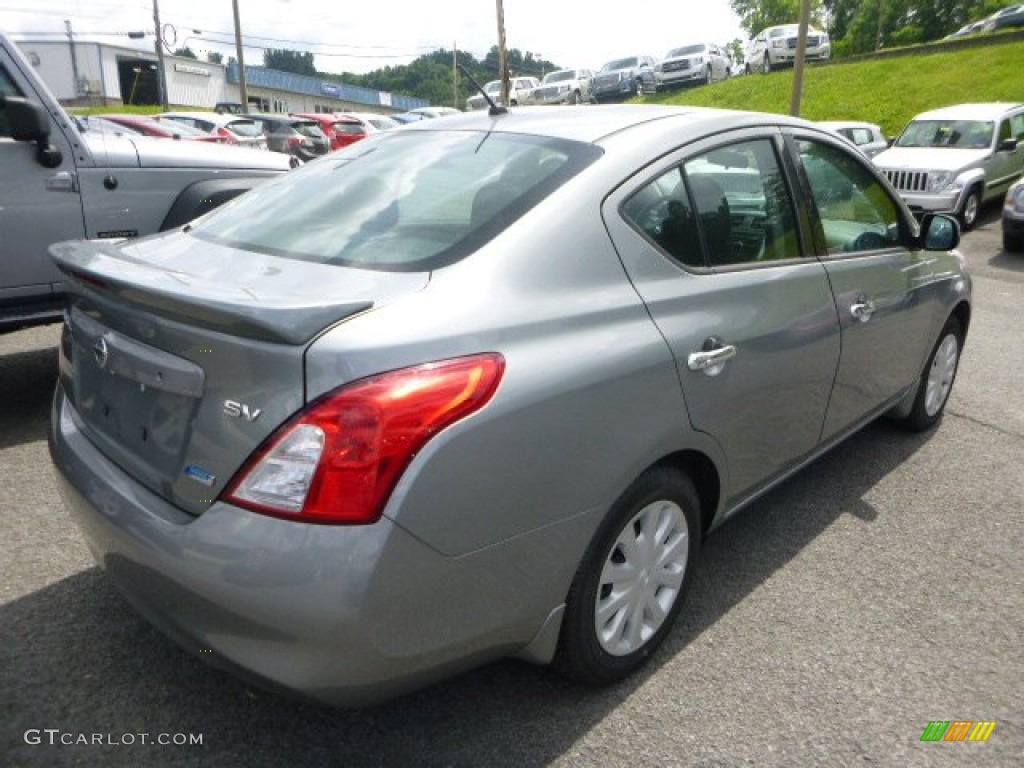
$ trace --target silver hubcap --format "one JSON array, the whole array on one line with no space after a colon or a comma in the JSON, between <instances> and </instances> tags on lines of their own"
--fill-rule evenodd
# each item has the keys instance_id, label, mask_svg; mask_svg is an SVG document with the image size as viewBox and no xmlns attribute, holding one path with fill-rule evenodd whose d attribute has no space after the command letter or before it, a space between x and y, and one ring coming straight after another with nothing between
<instances>
[{"instance_id":1,"label":"silver hubcap","mask_svg":"<svg viewBox=\"0 0 1024 768\"><path fill-rule=\"evenodd\" d=\"M670 500L659 500L646 506L621 530L606 559L601 575L595 603L595 629L600 646L611 655L624 656L639 650L661 627L679 596L687 565L689 540L686 518L680 506Z\"/></svg>"},{"instance_id":2,"label":"silver hubcap","mask_svg":"<svg viewBox=\"0 0 1024 768\"><path fill-rule=\"evenodd\" d=\"M963 216L965 224L970 225L975 221L978 210L978 200L976 195L972 194L967 200L964 207L964 212Z\"/></svg>"},{"instance_id":3,"label":"silver hubcap","mask_svg":"<svg viewBox=\"0 0 1024 768\"><path fill-rule=\"evenodd\" d=\"M942 341L937 349L929 371L925 396L925 411L929 417L934 416L942 407L949 395L956 369L958 357L958 341L955 335L949 334Z\"/></svg>"}]
</instances>

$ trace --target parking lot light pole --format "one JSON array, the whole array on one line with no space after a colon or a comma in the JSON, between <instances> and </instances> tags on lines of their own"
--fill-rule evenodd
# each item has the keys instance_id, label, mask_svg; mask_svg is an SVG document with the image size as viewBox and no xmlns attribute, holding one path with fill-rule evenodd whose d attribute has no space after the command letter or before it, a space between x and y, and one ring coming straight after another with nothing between
<instances>
[{"instance_id":1,"label":"parking lot light pole","mask_svg":"<svg viewBox=\"0 0 1024 768\"><path fill-rule=\"evenodd\" d=\"M236 40L236 49L239 73L239 83L240 99L242 106L243 112L248 112L248 97L246 81L242 38L240 28L240 21L238 5L238 0L232 0L234 19L234 28Z\"/></svg>"},{"instance_id":2,"label":"parking lot light pole","mask_svg":"<svg viewBox=\"0 0 1024 768\"><path fill-rule=\"evenodd\" d=\"M794 70L793 87L790 111L790 115L798 117L800 113L803 79L805 60L807 35L810 13L810 0L801 0L797 46L794 62Z\"/></svg>"},{"instance_id":3,"label":"parking lot light pole","mask_svg":"<svg viewBox=\"0 0 1024 768\"><path fill-rule=\"evenodd\" d=\"M501 83L501 102L506 108L509 104L509 96L510 84L508 68L503 11L503 0L496 0L497 12L498 36L498 51L499 79Z\"/></svg>"},{"instance_id":4,"label":"parking lot light pole","mask_svg":"<svg viewBox=\"0 0 1024 768\"><path fill-rule=\"evenodd\" d=\"M165 111L169 109L169 103L166 84L162 31L159 13L159 8L157 0L153 0L153 11L156 37L155 43L158 65L157 78L159 99L162 109Z\"/></svg>"}]
</instances>

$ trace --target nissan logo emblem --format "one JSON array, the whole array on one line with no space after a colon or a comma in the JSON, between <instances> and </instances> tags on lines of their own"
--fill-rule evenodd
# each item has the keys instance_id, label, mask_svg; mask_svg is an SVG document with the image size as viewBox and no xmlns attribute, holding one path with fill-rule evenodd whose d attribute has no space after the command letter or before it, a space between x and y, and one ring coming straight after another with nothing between
<instances>
[{"instance_id":1,"label":"nissan logo emblem","mask_svg":"<svg viewBox=\"0 0 1024 768\"><path fill-rule=\"evenodd\" d=\"M107 343L105 339L101 337L95 344L93 349L95 361L100 368L104 368L108 362L109 356L109 351Z\"/></svg>"}]
</instances>

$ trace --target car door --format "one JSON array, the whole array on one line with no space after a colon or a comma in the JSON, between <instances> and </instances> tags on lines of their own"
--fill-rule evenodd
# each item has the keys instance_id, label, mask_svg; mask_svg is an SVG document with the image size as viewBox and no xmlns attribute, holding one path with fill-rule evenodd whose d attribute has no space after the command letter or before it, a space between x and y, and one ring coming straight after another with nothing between
<instances>
[{"instance_id":1,"label":"car door","mask_svg":"<svg viewBox=\"0 0 1024 768\"><path fill-rule=\"evenodd\" d=\"M987 170L987 191L986 198L1001 197L1012 182L1024 172L1024 142L1018 139L1018 134L1024 133L1024 109L1015 115L1006 117L996 123L995 149ZM1009 140L1018 140L1017 145L1012 149L1003 148Z\"/></svg>"},{"instance_id":2,"label":"car door","mask_svg":"<svg viewBox=\"0 0 1024 768\"><path fill-rule=\"evenodd\" d=\"M660 162L651 173L607 198L603 215L627 272L674 355L691 426L714 437L726 457L728 480L724 485L728 500L737 500L795 464L817 446L839 357L838 320L826 273L818 259L805 255L780 151L779 132L769 128L734 132L727 137L701 142Z\"/></svg>"},{"instance_id":3,"label":"car door","mask_svg":"<svg viewBox=\"0 0 1024 768\"><path fill-rule=\"evenodd\" d=\"M4 101L5 97L24 97L35 101L35 93L19 71L16 63L0 48L0 110L0 167L2 174L0 185L0 315L6 302L21 303L53 299L62 289L60 274L48 254L48 247L52 242L83 237L84 233L83 209L72 147L62 127L51 120L50 144L60 150L61 162L55 167L47 168L39 162L35 144L12 139ZM80 150L86 156L88 152L83 146Z\"/></svg>"},{"instance_id":4,"label":"car door","mask_svg":"<svg viewBox=\"0 0 1024 768\"><path fill-rule=\"evenodd\" d=\"M910 225L907 212L865 159L828 137L795 134L794 142L813 203L815 240L835 295L842 335L842 353L822 438L829 439L889 406L915 384L934 339L928 337L935 327L935 315L941 308L933 278L933 259L928 253L909 248Z\"/></svg>"}]
</instances>

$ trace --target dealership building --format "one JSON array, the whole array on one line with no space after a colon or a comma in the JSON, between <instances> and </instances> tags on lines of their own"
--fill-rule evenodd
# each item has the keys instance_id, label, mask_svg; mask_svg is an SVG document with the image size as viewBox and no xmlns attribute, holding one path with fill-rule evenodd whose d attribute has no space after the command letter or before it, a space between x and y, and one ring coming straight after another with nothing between
<instances>
[{"instance_id":1,"label":"dealership building","mask_svg":"<svg viewBox=\"0 0 1024 768\"><path fill-rule=\"evenodd\" d=\"M158 58L154 52L103 42L19 39L17 45L56 97L66 106L113 105L123 104L146 105L159 104ZM245 68L246 89L251 110L274 112L336 112L353 111L393 113L429 105L425 100L247 64ZM163 57L168 103L174 107L209 109L220 102L240 102L239 66L233 58L223 65L169 54Z\"/></svg>"}]
</instances>

